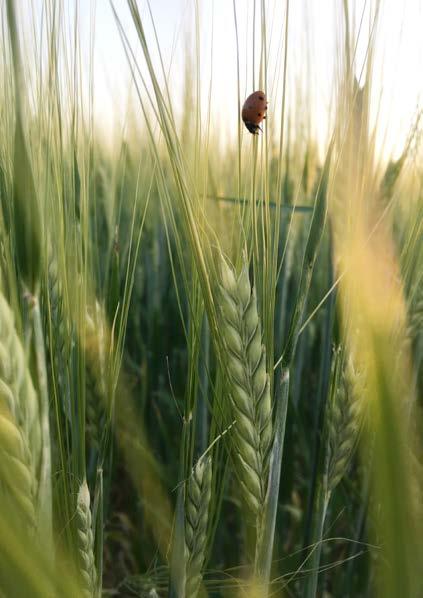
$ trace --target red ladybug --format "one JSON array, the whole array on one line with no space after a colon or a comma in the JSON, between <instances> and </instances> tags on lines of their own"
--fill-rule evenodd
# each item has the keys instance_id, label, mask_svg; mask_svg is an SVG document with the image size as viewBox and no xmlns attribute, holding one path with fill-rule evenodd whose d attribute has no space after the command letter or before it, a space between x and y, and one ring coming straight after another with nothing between
<instances>
[{"instance_id":1,"label":"red ladybug","mask_svg":"<svg viewBox=\"0 0 423 598\"><path fill-rule=\"evenodd\" d=\"M256 91L247 98L243 106L241 115L244 123L251 134L258 134L258 130L262 130L259 125L266 117L267 105L268 105L265 93L262 91Z\"/></svg>"}]
</instances>

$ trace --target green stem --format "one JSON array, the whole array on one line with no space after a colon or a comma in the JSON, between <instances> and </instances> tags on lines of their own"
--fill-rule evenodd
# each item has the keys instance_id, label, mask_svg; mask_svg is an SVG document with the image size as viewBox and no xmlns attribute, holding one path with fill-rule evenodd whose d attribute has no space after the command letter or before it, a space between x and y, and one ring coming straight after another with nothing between
<instances>
[{"instance_id":1,"label":"green stem","mask_svg":"<svg viewBox=\"0 0 423 598\"><path fill-rule=\"evenodd\" d=\"M97 468L97 475L93 510L94 544L94 549L95 567L97 574L97 578L96 597L102 597L103 557L104 538L103 529L104 522L103 507L103 472L102 468Z\"/></svg>"},{"instance_id":2,"label":"green stem","mask_svg":"<svg viewBox=\"0 0 423 598\"><path fill-rule=\"evenodd\" d=\"M170 571L170 579L169 598L185 598L186 576L186 559L185 536L185 520L184 497L184 486L182 483L178 490L177 502L176 503L174 533L172 545Z\"/></svg>"},{"instance_id":3,"label":"green stem","mask_svg":"<svg viewBox=\"0 0 423 598\"><path fill-rule=\"evenodd\" d=\"M305 524L304 547L308 546L310 542L311 521L317 480L321 461L320 455L321 451L321 435L319 431L323 429L324 421L325 407L329 390L330 382L331 362L335 309L336 291L331 294L327 304L322 333L322 342L320 368L319 385L315 399L315 403L312 435L313 433L312 470L309 485ZM329 234L328 261L328 278L327 285L330 290L333 284L332 253L331 243Z\"/></svg>"},{"instance_id":4,"label":"green stem","mask_svg":"<svg viewBox=\"0 0 423 598\"><path fill-rule=\"evenodd\" d=\"M40 406L40 417L42 437L42 451L40 473L40 480L38 502L40 529L49 551L53 552L52 507L51 464L51 449L49 415L49 401L45 349L41 317L38 298L35 295L30 297L31 304L30 311L34 335L35 349L35 355Z\"/></svg>"},{"instance_id":5,"label":"green stem","mask_svg":"<svg viewBox=\"0 0 423 598\"><path fill-rule=\"evenodd\" d=\"M270 459L270 466L268 484L265 508L261 521L260 529L257 540L255 567L255 575L263 589L261 594L262 598L266 598L268 593L268 587L271 569L277 511L284 441L288 402L289 390L289 368L282 368L281 379L278 391L277 402L277 409L275 423L275 434Z\"/></svg>"},{"instance_id":6,"label":"green stem","mask_svg":"<svg viewBox=\"0 0 423 598\"><path fill-rule=\"evenodd\" d=\"M210 353L210 330L207 316L204 312L201 333L201 351L199 365L199 375L198 410L198 437L199 449L201 454L206 452L209 433L208 426L208 405L209 383Z\"/></svg>"},{"instance_id":7,"label":"green stem","mask_svg":"<svg viewBox=\"0 0 423 598\"><path fill-rule=\"evenodd\" d=\"M327 476L325 471L323 480L319 485L316 496L316 500L312 523L312 533L311 537L312 543L312 551L307 562L307 567L310 571L310 575L306 577L304 590L303 594L304 598L315 598L317 594L317 590L322 544L324 528L328 506L331 494L327 485Z\"/></svg>"},{"instance_id":8,"label":"green stem","mask_svg":"<svg viewBox=\"0 0 423 598\"><path fill-rule=\"evenodd\" d=\"M180 467L179 476L180 484L177 491L177 496L174 519L174 525L171 549L170 564L169 598L185 598L186 580L186 555L185 532L185 486L184 482L186 469L185 460L183 457L187 439L187 425L184 423L182 430Z\"/></svg>"}]
</instances>

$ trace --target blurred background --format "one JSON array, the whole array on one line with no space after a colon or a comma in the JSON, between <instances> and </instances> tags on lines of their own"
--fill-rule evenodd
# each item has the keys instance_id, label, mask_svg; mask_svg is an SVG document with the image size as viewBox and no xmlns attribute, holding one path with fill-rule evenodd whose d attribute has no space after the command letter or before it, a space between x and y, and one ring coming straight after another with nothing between
<instances>
[{"instance_id":1,"label":"blurred background","mask_svg":"<svg viewBox=\"0 0 423 598\"><path fill-rule=\"evenodd\" d=\"M184 76L189 58L198 52L201 64L201 97L204 116L208 107L211 88L210 108L213 116L213 128L220 139L235 141L238 109L236 89L237 65L235 18L237 23L241 96L245 97L253 91L253 51L254 39L258 49L260 24L258 5L252 0L225 1L155 0L149 7L141 2L140 11L144 19L148 39L152 41L154 36L149 10L153 18L176 110L181 116L184 104ZM377 147L386 160L393 153L400 153L421 100L422 84L417 74L423 68L423 53L420 37L423 8L418 0L370 2L366 0L358 0L350 7L351 26L354 31L354 62L358 81L363 83L370 38L375 42L371 111L372 124L378 123ZM76 22L80 47L81 89L87 100L91 82L96 121L108 140L114 130L119 135L130 105L134 103L134 84L113 14L113 6L136 56L140 56L128 6L124 0L109 1L103 0L82 2L67 0L56 5L54 11L63 14L61 44L72 44ZM309 120L305 124L323 145L328 138L340 56L337 50L342 42L345 24L338 2L333 0L317 3L312 0L301 0L290 4L287 88L287 101L290 106L290 119ZM282 90L281 67L283 56L283 28L286 16L286 5L276 0L270 0L266 5L268 56L268 95L270 102L269 117L280 122L280 98ZM46 53L47 47L34 49L34 28L39 35L49 19L48 5L42 0L20 0L20 25L25 32L27 54L30 61ZM259 64L259 56L256 52L256 78ZM194 24L198 12L198 32ZM377 25L373 20L377 11Z\"/></svg>"}]
</instances>

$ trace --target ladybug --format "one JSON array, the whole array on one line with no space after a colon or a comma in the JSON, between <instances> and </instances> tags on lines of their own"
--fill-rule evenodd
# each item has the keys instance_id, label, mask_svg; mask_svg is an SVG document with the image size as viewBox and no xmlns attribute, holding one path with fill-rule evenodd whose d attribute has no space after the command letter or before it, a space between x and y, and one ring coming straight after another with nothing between
<instances>
[{"instance_id":1,"label":"ladybug","mask_svg":"<svg viewBox=\"0 0 423 598\"><path fill-rule=\"evenodd\" d=\"M267 105L268 105L265 93L262 91L256 91L247 98L243 106L241 115L244 123L249 132L257 135L259 130L262 130L259 125L266 117Z\"/></svg>"}]
</instances>

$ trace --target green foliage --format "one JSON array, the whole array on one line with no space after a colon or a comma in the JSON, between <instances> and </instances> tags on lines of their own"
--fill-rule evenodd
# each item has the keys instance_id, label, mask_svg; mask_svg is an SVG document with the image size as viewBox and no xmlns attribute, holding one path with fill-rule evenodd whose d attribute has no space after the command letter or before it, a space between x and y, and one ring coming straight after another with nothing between
<instances>
[{"instance_id":1,"label":"green foliage","mask_svg":"<svg viewBox=\"0 0 423 598\"><path fill-rule=\"evenodd\" d=\"M368 118L374 40L369 38L369 67L362 88L352 76L350 30L338 49L341 68L334 94L330 139L321 161L306 101L298 95L294 101L305 110L292 111L288 41L291 24L287 9L278 51L285 52L283 72L272 74L267 63L271 49L266 1L255 2L253 55L245 73L264 89L275 89L263 135L252 138L239 121L237 141L219 139L213 118L211 81L207 119L201 99L206 89L202 70L201 9L194 9L195 53L187 55L182 109L177 108L156 33L149 4L143 12L135 0L127 0L140 51L123 25L118 2L112 10L131 69L137 102L130 103L124 135L107 145L85 109L93 88L85 93L76 15L74 45L66 45L65 12L48 1L45 23L22 44L19 3L8 0L0 10L2 51L0 70L0 596L30 596L187 596L372 596L416 598L422 549L421 401L423 357L422 276L423 268L421 175L412 171L409 151L418 135L417 124L400 159L378 169ZM237 7L234 3L239 105L243 84ZM33 61L25 49L29 42L46 52L24 85L23 79ZM345 1L342 15L347 26L352 19ZM274 116L283 107L279 126Z\"/></svg>"}]
</instances>

